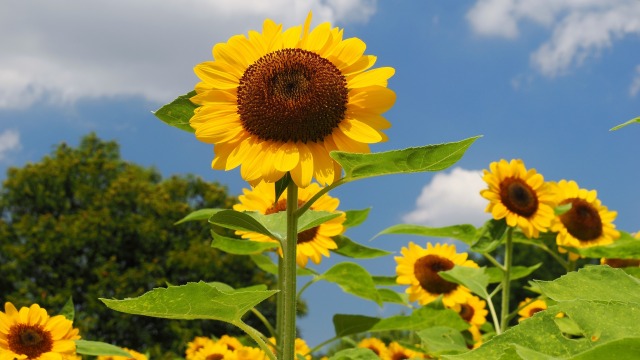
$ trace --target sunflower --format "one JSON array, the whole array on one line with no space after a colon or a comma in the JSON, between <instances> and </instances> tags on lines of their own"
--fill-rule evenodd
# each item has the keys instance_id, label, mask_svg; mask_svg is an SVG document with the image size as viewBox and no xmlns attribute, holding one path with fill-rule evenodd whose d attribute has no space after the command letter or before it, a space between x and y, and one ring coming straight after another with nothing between
<instances>
[{"instance_id":1,"label":"sunflower","mask_svg":"<svg viewBox=\"0 0 640 360\"><path fill-rule=\"evenodd\" d=\"M481 195L490 201L485 211L491 213L494 219L499 220L505 218L508 225L512 227L518 226L528 238L537 238L540 232L546 232L549 227L554 216L555 199L552 187L544 181L543 175L537 173L535 169L526 169L522 161L518 159L514 159L509 162L503 159L498 162L491 162L490 171L484 170L483 180L488 184L489 188L481 191Z\"/></svg>"},{"instance_id":2,"label":"sunflower","mask_svg":"<svg viewBox=\"0 0 640 360\"><path fill-rule=\"evenodd\" d=\"M192 341L188 343L187 348L185 352L185 356L187 360L192 360L195 353L206 345L215 343L211 338L207 337L197 336Z\"/></svg>"},{"instance_id":3,"label":"sunflower","mask_svg":"<svg viewBox=\"0 0 640 360\"><path fill-rule=\"evenodd\" d=\"M238 360L267 360L268 358L264 351L258 348L250 347L243 347L236 350L235 351Z\"/></svg>"},{"instance_id":4,"label":"sunflower","mask_svg":"<svg viewBox=\"0 0 640 360\"><path fill-rule=\"evenodd\" d=\"M310 354L311 350L307 344L304 340L300 338L295 339L294 347L297 358L303 358L306 360L312 360L312 356ZM273 345L276 345L276 341L274 337L270 337L269 340L269 346L271 350L275 353L276 352Z\"/></svg>"},{"instance_id":5,"label":"sunflower","mask_svg":"<svg viewBox=\"0 0 640 360\"><path fill-rule=\"evenodd\" d=\"M473 344L467 346L471 349L475 349L481 346L483 342L482 334L480 329L477 325L472 325L471 327L466 330L471 334L471 335L473 342Z\"/></svg>"},{"instance_id":6,"label":"sunflower","mask_svg":"<svg viewBox=\"0 0 640 360\"><path fill-rule=\"evenodd\" d=\"M121 356L99 356L98 355L97 360L148 360L147 356L134 350L133 350L126 348L122 348L131 355L131 357Z\"/></svg>"},{"instance_id":7,"label":"sunflower","mask_svg":"<svg viewBox=\"0 0 640 360\"><path fill-rule=\"evenodd\" d=\"M237 338L226 335L222 335L219 340L215 342L218 344L221 344L226 346L228 349L233 351L242 348L243 346L242 344Z\"/></svg>"},{"instance_id":8,"label":"sunflower","mask_svg":"<svg viewBox=\"0 0 640 360\"><path fill-rule=\"evenodd\" d=\"M5 312L0 311L0 360L26 359L31 360L60 360L75 355L76 347L74 340L80 339L78 328L73 328L72 322L61 315L50 317L45 309L41 308L38 304L34 304L29 307L23 307L18 311L12 303L8 302L5 305Z\"/></svg>"},{"instance_id":9,"label":"sunflower","mask_svg":"<svg viewBox=\"0 0 640 360\"><path fill-rule=\"evenodd\" d=\"M486 316L488 315L488 311L486 309L486 302L482 300L476 296L471 296L467 298L465 303L460 304L456 304L453 309L458 312L463 319L470 324L478 327L482 325L486 322Z\"/></svg>"},{"instance_id":10,"label":"sunflower","mask_svg":"<svg viewBox=\"0 0 640 360\"><path fill-rule=\"evenodd\" d=\"M197 351L193 357L193 360L237 360L237 356L235 352L231 350L224 344L217 344L219 343L209 344L209 343Z\"/></svg>"},{"instance_id":11,"label":"sunflower","mask_svg":"<svg viewBox=\"0 0 640 360\"><path fill-rule=\"evenodd\" d=\"M421 359L425 358L424 354L408 349L404 347L397 342L391 342L388 347L387 354L383 357L379 357L383 360L393 360L414 359Z\"/></svg>"},{"instance_id":12,"label":"sunflower","mask_svg":"<svg viewBox=\"0 0 640 360\"><path fill-rule=\"evenodd\" d=\"M544 300L540 299L532 300L531 298L527 298L520 302L518 308L519 308L518 313L520 316L518 320L519 322L525 319L532 317L536 313L547 309L547 304Z\"/></svg>"},{"instance_id":13,"label":"sunflower","mask_svg":"<svg viewBox=\"0 0 640 360\"><path fill-rule=\"evenodd\" d=\"M378 338L367 338L360 341L357 345L358 348L364 348L372 350L379 358L383 358L387 356L387 352L388 352L386 344Z\"/></svg>"},{"instance_id":14,"label":"sunflower","mask_svg":"<svg viewBox=\"0 0 640 360\"><path fill-rule=\"evenodd\" d=\"M455 245L439 244L433 245L429 242L426 249L410 242L408 248L401 248L402 257L395 257L397 264L396 271L398 284L411 285L406 291L409 295L410 301L418 300L421 305L427 304L442 294L445 306L454 307L458 304L464 304L471 295L470 291L464 286L444 280L439 276L438 272L452 269L455 265L478 268L477 264L471 260L467 260L468 253L456 253Z\"/></svg>"},{"instance_id":15,"label":"sunflower","mask_svg":"<svg viewBox=\"0 0 640 360\"><path fill-rule=\"evenodd\" d=\"M323 255L329 257L329 250L338 248L332 237L342 234L346 228L342 225L346 218L345 213L339 213L341 215L318 226L304 231L298 234L296 260L298 266L305 267L310 258L315 264L319 264ZM286 210L287 195L285 191L276 202L275 195L275 184L262 182L252 189L243 189L243 195L238 196L240 203L233 206L235 211L257 211L266 215ZM325 194L312 204L310 209L319 211L338 212L339 199L330 196ZM312 183L308 187L299 189L298 196L298 203L300 207L322 189L318 184ZM244 238L256 241L277 242L272 238L255 232L235 231Z\"/></svg>"},{"instance_id":16,"label":"sunflower","mask_svg":"<svg viewBox=\"0 0 640 360\"><path fill-rule=\"evenodd\" d=\"M394 69L389 67L371 69L377 59L373 55L364 55L366 44L358 38L343 39L343 30L324 23L310 30L311 17L310 13L303 26L296 26L283 31L282 26L268 19L264 21L262 32L250 31L248 38L242 35L233 36L227 42L215 45L213 49L214 60L201 63L193 69L201 81L195 87L196 94L190 100L199 106L190 120L197 139L214 145L215 156L211 166L215 169L228 170L241 166L241 176L253 185L260 181L275 182L288 171L299 188L308 186L313 178L323 185L332 183L341 176L341 168L328 154L334 150L363 153L370 152L368 144L386 141L387 137L381 130L389 128L391 124L381 115L395 103L395 93L387 88L387 81L394 73Z\"/></svg>"},{"instance_id":17,"label":"sunflower","mask_svg":"<svg viewBox=\"0 0 640 360\"><path fill-rule=\"evenodd\" d=\"M559 247L559 252L566 253L567 251L564 247L582 248L599 245L606 245L611 243L620 236L613 223L617 215L616 211L609 211L606 206L602 206L595 190L580 189L575 181L562 180L555 184L558 198L558 205L571 204L571 208L554 219L551 229L557 233L556 242ZM577 255L571 254L571 258L578 259Z\"/></svg>"}]
</instances>

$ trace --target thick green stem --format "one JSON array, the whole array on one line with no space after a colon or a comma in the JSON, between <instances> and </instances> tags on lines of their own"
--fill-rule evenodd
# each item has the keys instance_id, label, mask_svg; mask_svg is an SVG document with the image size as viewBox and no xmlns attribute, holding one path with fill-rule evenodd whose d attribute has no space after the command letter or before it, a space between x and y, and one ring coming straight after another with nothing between
<instances>
[{"instance_id":1,"label":"thick green stem","mask_svg":"<svg viewBox=\"0 0 640 360\"><path fill-rule=\"evenodd\" d=\"M513 249L513 242L512 237L513 229L514 228L510 227L507 232L507 236L505 246L504 267L504 271L502 283L502 296L501 323L501 332L505 332L508 327L509 309L510 292L511 272Z\"/></svg>"},{"instance_id":2,"label":"thick green stem","mask_svg":"<svg viewBox=\"0 0 640 360\"><path fill-rule=\"evenodd\" d=\"M278 340L278 346L281 350L280 359L295 359L296 319L296 261L298 209L298 188L296 184L292 182L287 186L287 203L286 207L287 217L287 235L283 245L283 255L279 281L282 301L278 304L282 309L278 308L278 312L282 312L282 318L278 332L281 336Z\"/></svg>"}]
</instances>

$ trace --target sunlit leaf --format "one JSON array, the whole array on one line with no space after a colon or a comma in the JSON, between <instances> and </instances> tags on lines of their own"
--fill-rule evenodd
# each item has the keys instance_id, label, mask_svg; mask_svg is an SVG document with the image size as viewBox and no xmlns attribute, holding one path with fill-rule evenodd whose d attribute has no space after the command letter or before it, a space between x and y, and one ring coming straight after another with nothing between
<instances>
[{"instance_id":1,"label":"sunlit leaf","mask_svg":"<svg viewBox=\"0 0 640 360\"><path fill-rule=\"evenodd\" d=\"M279 247L278 242L263 242L253 241L246 239L238 239L226 237L211 231L213 239L211 246L230 254L241 255L247 255L259 253Z\"/></svg>"},{"instance_id":2,"label":"sunlit leaf","mask_svg":"<svg viewBox=\"0 0 640 360\"><path fill-rule=\"evenodd\" d=\"M245 291L241 290L231 291L223 291L216 287L203 282L199 282L178 286L173 286L166 288L156 288L136 298L130 298L122 300L99 299L108 307L114 310L126 313L160 318L189 320L196 319L207 319L223 321L232 323L239 322L242 316L252 308L277 292L272 290L254 291Z\"/></svg>"},{"instance_id":3,"label":"sunlit leaf","mask_svg":"<svg viewBox=\"0 0 640 360\"><path fill-rule=\"evenodd\" d=\"M434 326L446 326L462 331L468 328L469 324L462 319L457 312L450 309L436 309L426 306L413 311L410 315L397 315L382 319L369 329L370 332L395 330L420 330Z\"/></svg>"},{"instance_id":4,"label":"sunlit leaf","mask_svg":"<svg viewBox=\"0 0 640 360\"><path fill-rule=\"evenodd\" d=\"M371 276L363 267L357 264L348 262L344 262L335 265L319 276L319 278L336 284L345 292L365 299L372 300L382 307L382 301Z\"/></svg>"},{"instance_id":5,"label":"sunlit leaf","mask_svg":"<svg viewBox=\"0 0 640 360\"><path fill-rule=\"evenodd\" d=\"M513 266L511 269L511 275L510 277L511 281L526 277L532 273L540 267L543 263L539 263L530 267L520 266ZM489 283L497 283L501 282L504 274L502 270L495 267L490 267L485 269L485 271L489 277Z\"/></svg>"},{"instance_id":6,"label":"sunlit leaf","mask_svg":"<svg viewBox=\"0 0 640 360\"><path fill-rule=\"evenodd\" d=\"M455 265L451 270L437 272L443 279L463 285L476 294L484 299L488 299L489 295L486 289L489 283L489 276L486 272L486 267L476 268Z\"/></svg>"},{"instance_id":7,"label":"sunlit leaf","mask_svg":"<svg viewBox=\"0 0 640 360\"><path fill-rule=\"evenodd\" d=\"M226 209L201 209L194 211L178 221L173 224L176 225L186 222L190 221L207 220L214 214L221 211Z\"/></svg>"},{"instance_id":8,"label":"sunlit leaf","mask_svg":"<svg viewBox=\"0 0 640 360\"><path fill-rule=\"evenodd\" d=\"M265 235L278 240L282 241L284 237L283 233L276 233L272 232L259 221L255 219L265 216L256 212L242 212L231 210L222 210L212 215L209 219L210 223L234 230L248 231L255 232Z\"/></svg>"},{"instance_id":9,"label":"sunlit leaf","mask_svg":"<svg viewBox=\"0 0 640 360\"><path fill-rule=\"evenodd\" d=\"M82 340L75 340L76 346L76 351L78 354L94 356L120 356L128 358L133 358L128 352L121 348L117 346L110 344L96 341Z\"/></svg>"},{"instance_id":10,"label":"sunlit leaf","mask_svg":"<svg viewBox=\"0 0 640 360\"><path fill-rule=\"evenodd\" d=\"M445 354L455 354L467 352L468 350L464 337L460 331L447 326L435 326L422 330L421 330L416 333L421 340L424 348L430 355L439 356Z\"/></svg>"},{"instance_id":11,"label":"sunlit leaf","mask_svg":"<svg viewBox=\"0 0 640 360\"><path fill-rule=\"evenodd\" d=\"M379 356L373 351L369 349L365 348L354 348L350 349L345 349L338 352L329 358L329 360L380 360Z\"/></svg>"},{"instance_id":12,"label":"sunlit leaf","mask_svg":"<svg viewBox=\"0 0 640 360\"><path fill-rule=\"evenodd\" d=\"M439 171L447 168L454 164L460 159L471 144L481 136L476 136L462 141L397 150L385 152L365 154L336 151L331 151L330 156L342 166L346 173L345 180L349 181L357 179L391 174L410 173L430 171Z\"/></svg>"},{"instance_id":13,"label":"sunlit leaf","mask_svg":"<svg viewBox=\"0 0 640 360\"><path fill-rule=\"evenodd\" d=\"M399 224L386 228L374 236L376 237L387 234L388 235L394 234L395 235L414 235L430 237L437 237L450 238L460 240L466 243L471 243L474 241L476 233L476 228L472 225L465 224L442 227L430 227L418 225L406 224Z\"/></svg>"},{"instance_id":14,"label":"sunlit leaf","mask_svg":"<svg viewBox=\"0 0 640 360\"><path fill-rule=\"evenodd\" d=\"M408 305L408 295L404 293L399 293L392 290L384 288L380 288L378 291L380 297L384 303L395 303L404 305Z\"/></svg>"},{"instance_id":15,"label":"sunlit leaf","mask_svg":"<svg viewBox=\"0 0 640 360\"><path fill-rule=\"evenodd\" d=\"M610 129L610 131L614 131L629 125L633 123L640 123L640 117L636 117L636 118L630 120L624 123L618 125Z\"/></svg>"},{"instance_id":16,"label":"sunlit leaf","mask_svg":"<svg viewBox=\"0 0 640 360\"><path fill-rule=\"evenodd\" d=\"M194 111L198 106L190 101L190 98L196 95L195 90L180 96L171 102L163 106L159 109L153 112L154 115L167 124L191 133L196 131L189 124L189 122L194 113Z\"/></svg>"},{"instance_id":17,"label":"sunlit leaf","mask_svg":"<svg viewBox=\"0 0 640 360\"><path fill-rule=\"evenodd\" d=\"M396 281L397 276L372 276L373 281L376 285L387 286L394 286L398 285Z\"/></svg>"},{"instance_id":18,"label":"sunlit leaf","mask_svg":"<svg viewBox=\"0 0 640 360\"><path fill-rule=\"evenodd\" d=\"M490 219L483 224L483 226L476 231L476 239L471 245L470 250L480 253L489 253L496 249L501 243L508 226L507 225L505 219L498 220Z\"/></svg>"},{"instance_id":19,"label":"sunlit leaf","mask_svg":"<svg viewBox=\"0 0 640 360\"><path fill-rule=\"evenodd\" d=\"M316 227L328 221L338 217L342 214L338 213L334 213L325 211L319 211L309 210L304 213L298 218L298 233L302 232L309 229Z\"/></svg>"},{"instance_id":20,"label":"sunlit leaf","mask_svg":"<svg viewBox=\"0 0 640 360\"><path fill-rule=\"evenodd\" d=\"M585 257L596 258L603 258L601 257L609 258L632 259L640 259L640 240L634 238L628 233L621 231L621 236L611 244L600 246L595 246L584 248L579 248L565 247L566 249L579 254Z\"/></svg>"},{"instance_id":21,"label":"sunlit leaf","mask_svg":"<svg viewBox=\"0 0 640 360\"><path fill-rule=\"evenodd\" d=\"M349 210L345 211L346 219L343 225L346 228L354 227L359 225L363 223L367 218L370 211L370 207L365 209L357 210Z\"/></svg>"},{"instance_id":22,"label":"sunlit leaf","mask_svg":"<svg viewBox=\"0 0 640 360\"><path fill-rule=\"evenodd\" d=\"M388 255L392 253L387 251L364 246L353 241L347 237L339 235L334 237L333 238L339 248L333 250L331 251L347 257L361 259L375 258Z\"/></svg>"}]
</instances>

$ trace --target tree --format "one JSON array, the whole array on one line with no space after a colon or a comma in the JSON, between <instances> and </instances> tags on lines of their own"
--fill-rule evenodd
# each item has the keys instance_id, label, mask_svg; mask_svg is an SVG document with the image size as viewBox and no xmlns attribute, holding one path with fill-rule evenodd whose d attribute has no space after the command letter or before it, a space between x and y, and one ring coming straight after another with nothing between
<instances>
[{"instance_id":1,"label":"tree","mask_svg":"<svg viewBox=\"0 0 640 360\"><path fill-rule=\"evenodd\" d=\"M248 257L231 256L210 247L210 230L204 222L190 222L175 226L175 222L192 211L203 208L230 208L234 201L220 184L208 183L193 175L164 178L155 170L121 160L117 143L101 141L94 133L82 138L81 144L76 148L61 144L40 162L9 169L0 193L0 298L22 307L36 302L54 313L71 297L75 303L76 317L74 323L85 339L105 341L151 353L152 357L163 355L169 358L183 354L186 343L198 335L240 334L237 330L223 323L211 321L178 321L126 315L112 311L100 302L99 298L122 298L138 296L152 288L201 280L223 282L235 287L257 284L274 285L273 277L258 270ZM260 309L270 320L275 316L274 302L266 301ZM264 329L258 319L250 318L246 321L255 328Z\"/></svg>"}]
</instances>

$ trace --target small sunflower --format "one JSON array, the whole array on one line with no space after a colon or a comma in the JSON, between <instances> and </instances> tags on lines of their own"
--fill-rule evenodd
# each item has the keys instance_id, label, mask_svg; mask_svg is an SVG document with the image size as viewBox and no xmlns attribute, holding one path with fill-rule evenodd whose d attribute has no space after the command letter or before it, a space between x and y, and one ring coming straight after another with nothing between
<instances>
[{"instance_id":1,"label":"small sunflower","mask_svg":"<svg viewBox=\"0 0 640 360\"><path fill-rule=\"evenodd\" d=\"M224 344L213 343L215 344L207 344L196 352L192 360L237 360L237 356L235 352L231 350Z\"/></svg>"},{"instance_id":2,"label":"small sunflower","mask_svg":"<svg viewBox=\"0 0 640 360\"><path fill-rule=\"evenodd\" d=\"M475 349L481 346L483 342L482 334L480 329L477 325L473 325L468 329L467 330L471 335L474 342L473 345L469 345L467 346L471 349Z\"/></svg>"},{"instance_id":3,"label":"small sunflower","mask_svg":"<svg viewBox=\"0 0 640 360\"><path fill-rule=\"evenodd\" d=\"M342 225L347 216L342 212L341 215L318 226L304 231L298 234L296 260L298 266L305 267L310 258L315 264L319 264L323 255L329 257L329 250L338 248L332 237L342 234L346 228ZM238 196L240 203L233 206L235 211L257 211L266 215L286 211L287 195L285 191L276 202L275 197L275 184L262 182L251 190L243 189L243 195ZM325 194L312 204L310 209L319 211L336 212L339 205L339 199L330 196ZM318 184L312 183L306 188L300 188L298 194L298 203L300 207L322 189ZM235 232L243 238L256 241L273 242L277 241L267 236L253 232L237 231Z\"/></svg>"},{"instance_id":4,"label":"small sunflower","mask_svg":"<svg viewBox=\"0 0 640 360\"><path fill-rule=\"evenodd\" d=\"M454 308L464 320L470 324L478 327L482 325L486 322L486 316L488 315L488 311L486 309L486 302L478 297L476 296L470 296L465 303L455 305Z\"/></svg>"},{"instance_id":5,"label":"small sunflower","mask_svg":"<svg viewBox=\"0 0 640 360\"><path fill-rule=\"evenodd\" d=\"M238 360L267 360L268 358L264 351L258 348L250 347L243 347L236 350L235 351Z\"/></svg>"},{"instance_id":6,"label":"small sunflower","mask_svg":"<svg viewBox=\"0 0 640 360\"><path fill-rule=\"evenodd\" d=\"M215 158L212 163L213 169L228 170L241 166L241 176L253 185L260 181L275 182L288 171L299 188L308 186L313 178L323 185L332 183L341 176L341 168L328 154L334 150L363 153L370 152L368 144L386 141L388 137L381 131L391 126L381 115L395 103L395 93L387 88L388 79L394 74L394 69L389 67L371 69L377 59L373 55L364 55L366 44L358 38L343 39L343 30L324 23L311 30L311 13L303 24L283 31L282 26L268 19L264 21L262 33L250 30L248 38L242 35L233 36L227 42L215 45L213 49L214 60L201 63L193 69L201 81L195 87L197 94L190 100L199 106L190 121L197 139L214 145Z\"/></svg>"},{"instance_id":7,"label":"small sunflower","mask_svg":"<svg viewBox=\"0 0 640 360\"><path fill-rule=\"evenodd\" d=\"M187 360L192 360L195 353L206 345L215 343L211 338L207 337L198 336L193 339L193 341L189 342L187 346L187 348L185 352L185 356Z\"/></svg>"},{"instance_id":8,"label":"small sunflower","mask_svg":"<svg viewBox=\"0 0 640 360\"><path fill-rule=\"evenodd\" d=\"M601 258L600 265L607 265L614 268L636 267L640 267L640 259L629 259L607 258ZM640 240L640 231L633 235L634 238Z\"/></svg>"},{"instance_id":9,"label":"small sunflower","mask_svg":"<svg viewBox=\"0 0 640 360\"><path fill-rule=\"evenodd\" d=\"M358 348L366 348L372 350L379 358L383 358L387 356L387 352L388 352L386 344L378 338L367 338L360 341L357 345Z\"/></svg>"},{"instance_id":10,"label":"small sunflower","mask_svg":"<svg viewBox=\"0 0 640 360\"><path fill-rule=\"evenodd\" d=\"M397 284L411 285L406 291L409 295L410 301L418 300L421 305L427 304L442 294L445 306L454 307L458 304L464 304L471 295L470 291L464 286L444 280L439 276L438 272L452 269L455 265L478 268L477 264L471 260L467 260L468 253L456 253L455 245L439 244L433 245L429 242L426 249L410 242L408 248L401 248L402 257L395 257L396 262Z\"/></svg>"},{"instance_id":11,"label":"small sunflower","mask_svg":"<svg viewBox=\"0 0 640 360\"><path fill-rule=\"evenodd\" d=\"M578 248L582 248L599 245L606 245L611 243L620 236L613 223L617 215L616 211L609 211L606 206L602 206L595 190L580 189L575 181L560 180L556 185L558 204L571 204L571 208L563 214L556 216L552 224L551 230L557 232L556 242L559 247L559 252L566 253L564 246ZM573 259L579 257L572 254Z\"/></svg>"},{"instance_id":12,"label":"small sunflower","mask_svg":"<svg viewBox=\"0 0 640 360\"><path fill-rule=\"evenodd\" d=\"M74 340L80 339L78 328L73 328L72 322L61 315L50 317L45 309L41 308L38 304L34 304L29 307L23 307L18 311L12 303L8 302L5 305L5 312L0 311L0 360L11 360L15 359L22 360L59 360L75 355L76 347Z\"/></svg>"},{"instance_id":13,"label":"small sunflower","mask_svg":"<svg viewBox=\"0 0 640 360\"><path fill-rule=\"evenodd\" d=\"M226 346L229 350L233 351L242 348L243 346L242 344L237 338L226 335L222 335L216 342L217 344L221 344Z\"/></svg>"},{"instance_id":14,"label":"small sunflower","mask_svg":"<svg viewBox=\"0 0 640 360\"><path fill-rule=\"evenodd\" d=\"M300 338L295 339L294 349L297 357L302 357L307 360L312 360L312 356L310 354L311 350L307 344L304 340ZM271 350L275 352L273 345L276 345L276 341L274 337L270 337L269 340L269 346Z\"/></svg>"},{"instance_id":15,"label":"small sunflower","mask_svg":"<svg viewBox=\"0 0 640 360\"><path fill-rule=\"evenodd\" d=\"M147 356L134 350L133 350L126 348L122 348L131 355L131 357L121 356L99 356L98 355L97 360L148 360Z\"/></svg>"},{"instance_id":16,"label":"small sunflower","mask_svg":"<svg viewBox=\"0 0 640 360\"><path fill-rule=\"evenodd\" d=\"M525 319L532 317L536 313L547 309L547 304L544 300L540 299L533 300L533 302L531 298L527 298L520 302L518 308L520 309L517 314L521 316L518 319L519 322Z\"/></svg>"},{"instance_id":17,"label":"small sunflower","mask_svg":"<svg viewBox=\"0 0 640 360\"><path fill-rule=\"evenodd\" d=\"M508 225L512 227L518 226L528 238L537 238L540 232L547 232L554 215L555 198L551 186L545 182L543 176L537 173L535 169L526 169L522 161L518 159L514 159L509 162L503 159L498 162L491 162L490 171L484 170L483 180L488 184L489 188L481 191L481 195L490 201L485 211L491 213L494 219L498 220L505 218Z\"/></svg>"},{"instance_id":18,"label":"small sunflower","mask_svg":"<svg viewBox=\"0 0 640 360\"><path fill-rule=\"evenodd\" d=\"M387 353L385 357L379 357L383 360L393 360L414 359L421 359L425 358L424 354L408 349L404 347L397 342L391 342L388 347Z\"/></svg>"}]
</instances>

